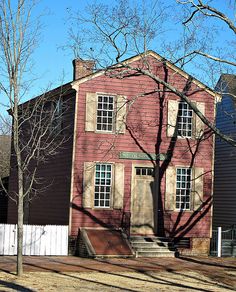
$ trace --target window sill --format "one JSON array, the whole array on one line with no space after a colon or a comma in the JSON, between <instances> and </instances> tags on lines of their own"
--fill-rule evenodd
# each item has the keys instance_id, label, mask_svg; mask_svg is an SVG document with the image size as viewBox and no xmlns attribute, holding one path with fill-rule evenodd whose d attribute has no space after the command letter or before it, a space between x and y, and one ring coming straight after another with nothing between
<instances>
[{"instance_id":1,"label":"window sill","mask_svg":"<svg viewBox=\"0 0 236 292\"><path fill-rule=\"evenodd\" d=\"M187 210L176 209L172 210L165 210L166 213L181 213L179 212L188 213L192 213L196 211L197 210Z\"/></svg>"},{"instance_id":2,"label":"window sill","mask_svg":"<svg viewBox=\"0 0 236 292\"><path fill-rule=\"evenodd\" d=\"M192 213L195 211L193 210L189 210L181 209L183 210L179 209L176 209L172 212L178 213L182 212L183 213Z\"/></svg>"},{"instance_id":3,"label":"window sill","mask_svg":"<svg viewBox=\"0 0 236 292\"><path fill-rule=\"evenodd\" d=\"M94 133L99 134L115 134L115 132L105 131L96 131L98 130L94 131Z\"/></svg>"}]
</instances>

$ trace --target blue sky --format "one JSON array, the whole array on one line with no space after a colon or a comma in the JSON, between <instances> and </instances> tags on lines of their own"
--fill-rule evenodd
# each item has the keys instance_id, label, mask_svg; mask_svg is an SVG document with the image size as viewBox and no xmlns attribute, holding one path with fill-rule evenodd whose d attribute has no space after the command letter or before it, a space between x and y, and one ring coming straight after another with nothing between
<instances>
[{"instance_id":1,"label":"blue sky","mask_svg":"<svg viewBox=\"0 0 236 292\"><path fill-rule=\"evenodd\" d=\"M81 11L83 13L87 5L93 3L93 1L81 0L49 0L51 1L42 0L37 10L42 11L46 9L50 12L43 17L42 41L36 51L34 58L36 71L38 76L41 77L38 81L37 91L35 88L35 93L38 94L47 87L48 83L53 83L53 87L61 84L62 78L66 82L72 81L72 64L73 54L68 50L63 50L62 48L68 41L68 36L67 31L70 24L68 9ZM224 12L230 12L227 5L224 4L228 1L221 1L217 0L212 3L218 8ZM176 26L169 22L169 38L174 39L178 33ZM108 4L114 3L116 1L110 0L104 0L101 2ZM165 0L164 4L171 4L175 3L175 0ZM227 29L223 32L233 38L233 34ZM135 0L132 2L141 4L142 0ZM155 0L146 0L153 4ZM231 12L233 16L233 10Z\"/></svg>"},{"instance_id":2,"label":"blue sky","mask_svg":"<svg viewBox=\"0 0 236 292\"><path fill-rule=\"evenodd\" d=\"M90 4L94 1L80 0L41 0L37 8L36 14L46 10L46 12L42 19L43 28L42 29L42 35L40 39L39 45L33 56L35 74L38 78L35 82L27 98L28 99L41 93L50 85L51 89L55 87L72 80L72 66L73 54L68 50L63 50L62 46L66 45L68 41L68 33L67 35L68 28L71 22L69 18L69 14L66 12L70 9L73 10L84 11L88 3ZM225 4L226 1L221 1L217 0L212 3L223 11L232 13ZM168 28L169 32L168 32L170 40L175 38L176 34L178 34L178 30L175 25L171 27L171 23L169 23L170 27ZM164 4L171 4L175 3L175 0L165 0ZM230 38L234 36L227 30L223 32L231 37ZM111 5L114 1L104 0L103 2ZM133 3L142 3L142 0L134 0ZM146 0L153 4L155 0ZM176 15L179 13L176 10ZM3 111L0 107L0 112Z\"/></svg>"}]
</instances>

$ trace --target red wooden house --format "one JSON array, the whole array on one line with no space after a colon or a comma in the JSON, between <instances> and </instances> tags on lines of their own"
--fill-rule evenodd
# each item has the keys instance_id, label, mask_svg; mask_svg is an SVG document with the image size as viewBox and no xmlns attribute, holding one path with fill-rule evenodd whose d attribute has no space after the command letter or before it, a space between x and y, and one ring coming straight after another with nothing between
<instances>
[{"instance_id":1,"label":"red wooden house","mask_svg":"<svg viewBox=\"0 0 236 292\"><path fill-rule=\"evenodd\" d=\"M113 74L114 70L92 72L93 61L74 60L74 81L66 86L67 90L63 98L68 101L69 109L63 119L66 135L71 137L56 158L41 169L42 176L53 179L53 184L39 197L30 204L27 214L27 222L31 224L69 224L71 242L76 239L80 238L77 248L80 252L86 248L95 251L99 249L98 245L107 245L104 254L114 254L114 245L108 243L115 240L121 245L123 239L111 230L121 230L130 238L143 239L148 242L157 242L157 236L169 238L180 247L182 252L194 254L208 254L211 232L212 215L213 147L213 136L189 106L175 94L147 76L140 74L134 74L128 76ZM216 93L155 53L151 51L144 56L139 55L125 61L129 66L137 68L148 66L149 72L163 79L187 95L210 121L214 121ZM8 222L15 221L13 204L8 213ZM9 181L13 187L14 174ZM52 99L57 98L56 93Z\"/></svg>"}]
</instances>

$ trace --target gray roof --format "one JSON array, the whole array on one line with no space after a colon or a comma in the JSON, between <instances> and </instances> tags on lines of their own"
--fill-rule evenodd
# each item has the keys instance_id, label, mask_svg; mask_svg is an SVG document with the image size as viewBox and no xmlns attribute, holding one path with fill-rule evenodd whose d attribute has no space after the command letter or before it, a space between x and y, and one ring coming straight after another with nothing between
<instances>
[{"instance_id":1,"label":"gray roof","mask_svg":"<svg viewBox=\"0 0 236 292\"><path fill-rule=\"evenodd\" d=\"M1 178L9 176L10 168L10 161L11 143L11 137L8 135L0 135L0 176Z\"/></svg>"}]
</instances>

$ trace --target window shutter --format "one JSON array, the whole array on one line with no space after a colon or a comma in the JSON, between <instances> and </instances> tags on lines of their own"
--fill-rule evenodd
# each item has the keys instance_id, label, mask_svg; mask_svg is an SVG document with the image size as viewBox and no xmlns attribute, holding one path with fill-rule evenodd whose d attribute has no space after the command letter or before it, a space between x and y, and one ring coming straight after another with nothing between
<instances>
[{"instance_id":1,"label":"window shutter","mask_svg":"<svg viewBox=\"0 0 236 292\"><path fill-rule=\"evenodd\" d=\"M85 208L92 208L94 204L93 205L94 189L94 181L95 163L93 162L85 162L84 165L84 171L83 190L83 197L82 201L84 209Z\"/></svg>"},{"instance_id":2,"label":"window shutter","mask_svg":"<svg viewBox=\"0 0 236 292\"><path fill-rule=\"evenodd\" d=\"M169 166L166 170L166 183L165 202L165 210L173 210L175 209L175 205L176 187L176 171L175 167L171 167Z\"/></svg>"},{"instance_id":3,"label":"window shutter","mask_svg":"<svg viewBox=\"0 0 236 292\"><path fill-rule=\"evenodd\" d=\"M193 183L192 190L192 195L193 209L196 210L202 205L203 201L203 175L204 171L203 168L195 167L193 170L193 180L192 185Z\"/></svg>"},{"instance_id":4,"label":"window shutter","mask_svg":"<svg viewBox=\"0 0 236 292\"><path fill-rule=\"evenodd\" d=\"M116 163L115 166L114 181L114 185L113 204L113 208L116 209L122 209L123 207L124 189L124 164L120 163Z\"/></svg>"},{"instance_id":5,"label":"window shutter","mask_svg":"<svg viewBox=\"0 0 236 292\"><path fill-rule=\"evenodd\" d=\"M177 118L178 112L178 104L179 102L175 100L169 100L168 103L168 113L167 136L169 137L173 137L177 130L176 129Z\"/></svg>"},{"instance_id":6,"label":"window shutter","mask_svg":"<svg viewBox=\"0 0 236 292\"><path fill-rule=\"evenodd\" d=\"M96 127L96 93L86 93L86 108L85 127L85 131L95 131Z\"/></svg>"},{"instance_id":7,"label":"window shutter","mask_svg":"<svg viewBox=\"0 0 236 292\"><path fill-rule=\"evenodd\" d=\"M196 139L200 139L201 138L203 133L204 133L204 128L205 126L201 119L195 114L195 137ZM200 102L196 102L196 106L200 112L204 115L205 115L205 103Z\"/></svg>"},{"instance_id":8,"label":"window shutter","mask_svg":"<svg viewBox=\"0 0 236 292\"><path fill-rule=\"evenodd\" d=\"M126 119L126 102L127 100L125 96L121 96L119 95L117 96L116 109L116 132L119 133L125 133L126 123L125 125Z\"/></svg>"}]
</instances>

